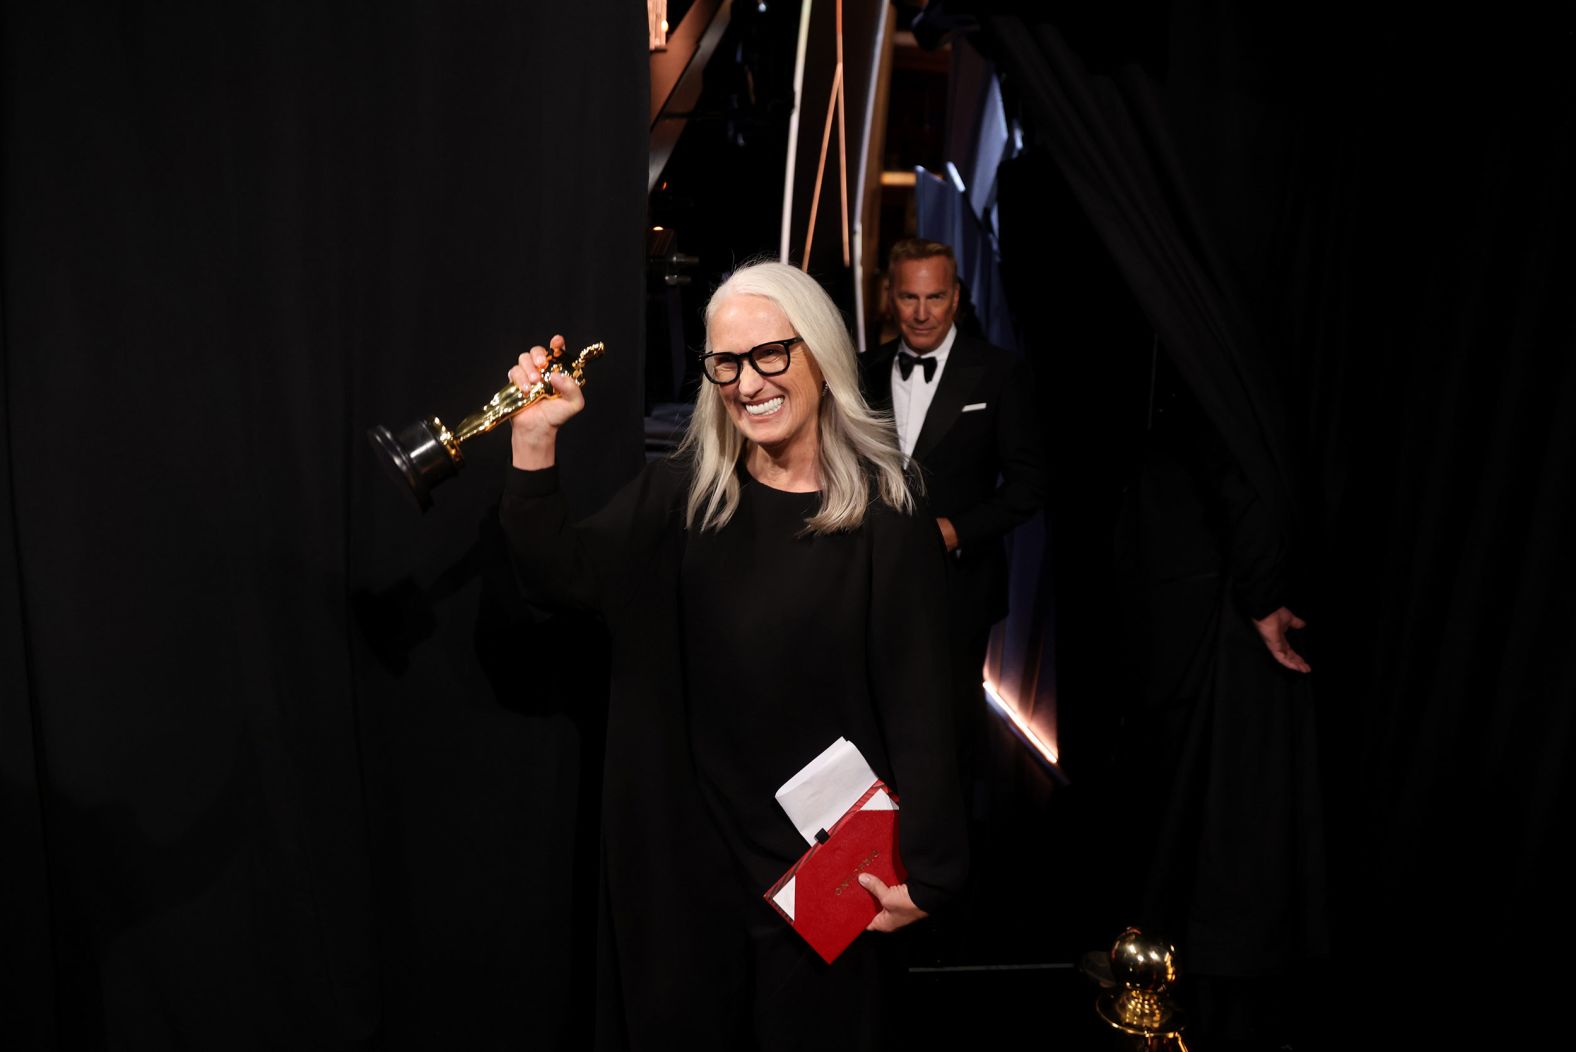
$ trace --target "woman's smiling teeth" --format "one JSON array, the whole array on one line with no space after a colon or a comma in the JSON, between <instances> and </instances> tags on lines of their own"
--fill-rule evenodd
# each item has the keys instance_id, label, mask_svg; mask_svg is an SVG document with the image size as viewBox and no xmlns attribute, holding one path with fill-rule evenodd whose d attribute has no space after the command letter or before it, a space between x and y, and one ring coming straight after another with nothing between
<instances>
[{"instance_id":1,"label":"woman's smiling teeth","mask_svg":"<svg viewBox=\"0 0 1576 1052\"><path fill-rule=\"evenodd\" d=\"M759 403L747 404L743 407L749 414L756 417L768 415L779 409L784 401L783 396L778 396Z\"/></svg>"}]
</instances>

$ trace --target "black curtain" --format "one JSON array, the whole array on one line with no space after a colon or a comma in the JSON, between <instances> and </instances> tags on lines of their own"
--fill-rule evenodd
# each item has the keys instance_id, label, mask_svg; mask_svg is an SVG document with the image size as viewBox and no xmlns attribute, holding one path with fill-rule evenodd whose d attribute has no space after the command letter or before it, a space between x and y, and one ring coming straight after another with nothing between
<instances>
[{"instance_id":1,"label":"black curtain","mask_svg":"<svg viewBox=\"0 0 1576 1052\"><path fill-rule=\"evenodd\" d=\"M1285 416L1248 310L1206 214L1195 201L1167 115L1169 98L1155 69L1164 39L1126 10L1110 22L990 16L981 43L994 56L1019 111L1052 165L1021 161L1003 178L1003 255L1010 283L1040 306L1025 326L1052 395L1051 448L1076 463L1060 470L1051 505L1062 751L1090 801L1088 846L1120 876L1092 875L1084 917L1098 917L1108 940L1128 922L1177 941L1207 998L1198 1002L1204 1039L1268 1037L1282 1027L1276 1011L1233 993L1225 1009L1213 1008L1214 989L1286 984L1326 951L1324 866L1312 684L1272 662L1248 620L1295 601L1285 585L1284 555L1299 506ZM1137 339L1130 318L1141 310L1153 331ZM1080 216L1039 200L1076 202ZM1043 228L1027 240L1018 225Z\"/></svg>"},{"instance_id":2,"label":"black curtain","mask_svg":"<svg viewBox=\"0 0 1576 1052\"><path fill-rule=\"evenodd\" d=\"M1446 998L1451 1029L1477 1022L1507 1031L1537 1026L1528 1014L1505 1010L1518 985L1569 973L1562 952L1530 961L1528 944L1562 946L1572 916L1555 861L1572 795L1567 760L1576 677L1566 656L1576 631L1571 605L1576 337L1572 307L1576 73L1568 59L1569 30L1558 15L1483 11L1467 20L1348 4L1288 11L1212 2L1133 3L1023 14L1020 5L975 4L984 30L974 39L995 58L1041 155L1029 154L1003 189L1004 254L1008 219L1034 193L1075 201L1124 288L1151 327L1159 346L1293 546L1291 596L1313 626L1301 642L1315 669L1335 936L1331 999L1313 1011L1350 1022L1361 1004L1385 1004L1364 1019L1364 1032L1417 1033L1418 1017L1393 1007L1414 998ZM1055 426L1085 438L1119 429L1076 411ZM1037 305L1043 335L1055 340L1059 312L1049 283ZM1109 698L1072 695L1064 681L1057 703L1064 715ZM1129 325L1118 322L1108 354L1136 357ZM1130 363L1076 366L1072 372L1130 378ZM1110 642L1098 651L1115 675L1133 656ZM1019 260L1058 257L1054 241L1020 246ZM1101 353L1088 323L1068 340L1075 350ZM1092 405L1130 407L1134 398L1096 391ZM1119 474L1131 460L1078 446ZM1083 616L1061 596L1060 619Z\"/></svg>"},{"instance_id":3,"label":"black curtain","mask_svg":"<svg viewBox=\"0 0 1576 1052\"><path fill-rule=\"evenodd\" d=\"M375 464L362 432L438 413L452 423L492 395L516 354L560 331L575 345L605 339L610 355L590 368L590 408L562 452L574 503L589 509L640 465L647 64L639 5L587 4L6 5L3 26L3 398L0 402L0 717L7 1045L19 1048L407 1048L558 1046L582 1014L596 859L584 816L594 812L598 729L576 709L570 669L595 685L602 659L590 628L535 621L518 606L491 527L508 441L491 435L466 447L467 466L424 518Z\"/></svg>"}]
</instances>

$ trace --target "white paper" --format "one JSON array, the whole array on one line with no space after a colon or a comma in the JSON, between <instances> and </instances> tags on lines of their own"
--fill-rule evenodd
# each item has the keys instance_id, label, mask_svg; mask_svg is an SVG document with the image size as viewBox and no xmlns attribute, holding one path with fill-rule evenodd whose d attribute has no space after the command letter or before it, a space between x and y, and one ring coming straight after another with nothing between
<instances>
[{"instance_id":1,"label":"white paper","mask_svg":"<svg viewBox=\"0 0 1576 1052\"><path fill-rule=\"evenodd\" d=\"M790 878L772 899L782 909L790 921L794 920L796 878Z\"/></svg>"},{"instance_id":2,"label":"white paper","mask_svg":"<svg viewBox=\"0 0 1576 1052\"><path fill-rule=\"evenodd\" d=\"M885 791L878 791L861 807L861 811L887 811L898 810L898 806Z\"/></svg>"},{"instance_id":3,"label":"white paper","mask_svg":"<svg viewBox=\"0 0 1576 1052\"><path fill-rule=\"evenodd\" d=\"M841 737L780 787L774 795L807 843L815 844L817 831L829 830L865 793L877 779L872 769L857 748L845 739Z\"/></svg>"}]
</instances>

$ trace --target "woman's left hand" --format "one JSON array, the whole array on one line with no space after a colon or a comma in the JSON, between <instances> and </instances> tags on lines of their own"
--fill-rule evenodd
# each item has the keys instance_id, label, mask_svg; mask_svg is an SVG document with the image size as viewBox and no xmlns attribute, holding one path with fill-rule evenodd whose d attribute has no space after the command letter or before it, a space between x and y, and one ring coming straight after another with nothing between
<instances>
[{"instance_id":1,"label":"woman's left hand","mask_svg":"<svg viewBox=\"0 0 1576 1052\"><path fill-rule=\"evenodd\" d=\"M867 873L859 876L859 883L875 897L881 909L867 927L868 931L891 932L929 916L926 912L915 905L908 892L906 884L887 885L874 875Z\"/></svg>"}]
</instances>

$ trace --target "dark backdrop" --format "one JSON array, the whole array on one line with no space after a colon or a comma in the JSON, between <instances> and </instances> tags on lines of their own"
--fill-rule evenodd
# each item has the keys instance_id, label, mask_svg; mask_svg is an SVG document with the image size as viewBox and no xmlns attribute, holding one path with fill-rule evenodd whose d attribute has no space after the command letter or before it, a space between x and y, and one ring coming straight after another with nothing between
<instances>
[{"instance_id":1,"label":"dark backdrop","mask_svg":"<svg viewBox=\"0 0 1576 1052\"><path fill-rule=\"evenodd\" d=\"M488 526L506 443L484 443L423 519L376 473L360 435L366 425L465 412L495 389L519 348L556 330L613 349L593 370L592 411L566 439L576 500L587 506L637 465L646 69L637 7L584 5L316 5L289 13L194 4L4 9L0 467L0 924L9 967L1 1027L18 1047L472 1047L553 1042L574 1012L583 959L567 936L590 876L577 814L597 728L565 711L554 677L572 660L595 674L598 643L584 627L535 624L512 604ZM1557 861L1571 802L1573 450L1573 88L1569 30L1551 14L1451 20L1341 3L1269 17L1244 4L1131 2L1062 26L1109 99L1142 87L1189 194L1173 200L1235 305L1232 348L1284 394L1273 456L1256 465L1285 487L1322 722L1338 979L1330 1007L1377 1005L1381 1024L1443 1033L1470 1011L1520 1003L1463 990L1469 976L1524 990L1559 968L1572 908ZM1091 509L1110 510L1132 442L1118 422L1138 416L1147 334L1124 319L1112 341L1126 356L1074 368L1100 397L1052 396ZM1031 193L1074 183L1057 157L1030 155L1016 177ZM1085 669L1124 658L1098 623L1084 621ZM1031 273L1043 339L1056 337L1055 282ZM1087 309L1065 343L1102 353L1100 312ZM1070 764L1083 702L1064 683L1058 698ZM1072 575L1058 581L1060 621L1080 615ZM1058 521L1056 537L1081 536L1100 552L1097 524ZM1069 256L1057 265L1090 288L1101 280ZM1095 229L1066 238L1064 248L1112 244ZM1114 311L1154 291L1104 291Z\"/></svg>"},{"instance_id":2,"label":"dark backdrop","mask_svg":"<svg viewBox=\"0 0 1576 1052\"><path fill-rule=\"evenodd\" d=\"M1148 354L1156 338L1294 541L1292 606L1313 624L1301 642L1312 663L1321 730L1335 966L1320 1021L1363 1016L1363 1032L1418 1033L1419 1017L1395 1006L1444 998L1449 1007L1426 1023L1456 1030L1473 1021L1508 1031L1537 1024L1511 1007L1522 984L1569 973L1565 955L1528 953L1569 939L1572 913L1556 859L1571 809L1573 582L1569 537L1576 533L1576 312L1570 292L1576 273L1576 77L1567 15L1523 8L1457 21L1407 6L1341 4L1284 9L1222 2L1132 0L1108 5L964 4L985 26L973 39L997 60L1031 147L1002 177L1003 263L1052 386L1050 434L1064 456L1055 498L1061 745L1071 767L1109 743L1113 674L1134 660L1112 628L1108 532L1122 487L1133 477Z\"/></svg>"},{"instance_id":3,"label":"dark backdrop","mask_svg":"<svg viewBox=\"0 0 1576 1052\"><path fill-rule=\"evenodd\" d=\"M581 4L5 5L3 32L3 400L0 411L0 772L5 820L0 895L7 980L0 1027L10 1048L462 1048L551 1046L582 1013L584 955L568 934L589 909L596 869L578 825L597 728L566 710L554 671L577 663L598 676L598 640L580 626L535 625L514 604L490 526L508 449L501 435L479 440L425 518L379 473L362 436L368 425L464 415L501 386L514 355L560 330L574 345L605 339L610 357L591 368L590 409L563 452L575 501L586 508L639 466L647 68L640 6L603 0Z\"/></svg>"}]
</instances>

